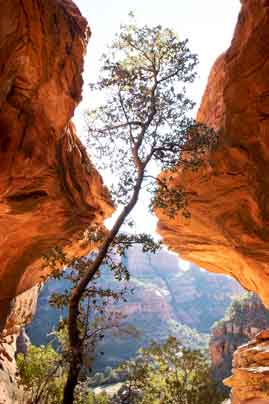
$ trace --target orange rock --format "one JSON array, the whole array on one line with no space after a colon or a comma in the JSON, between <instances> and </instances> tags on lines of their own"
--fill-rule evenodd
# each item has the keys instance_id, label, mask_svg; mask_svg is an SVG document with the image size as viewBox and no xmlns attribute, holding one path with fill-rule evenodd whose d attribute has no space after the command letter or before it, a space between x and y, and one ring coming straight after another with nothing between
<instances>
[{"instance_id":1,"label":"orange rock","mask_svg":"<svg viewBox=\"0 0 269 404\"><path fill-rule=\"evenodd\" d=\"M78 103L81 99L83 60L89 36L89 30L87 23L71 0L49 0L45 2L33 0L0 0L1 9L0 22L0 217L0 326L4 325L12 298L35 285L47 273L42 273L41 256L55 246L66 247L71 253L80 254L82 250L78 240L80 235L90 224L103 222L104 218L112 213L112 204L100 177L88 158L83 146L77 137L75 129L70 120Z\"/></svg>"},{"instance_id":2,"label":"orange rock","mask_svg":"<svg viewBox=\"0 0 269 404\"><path fill-rule=\"evenodd\" d=\"M220 148L209 155L207 160L198 171L182 170L173 174L172 185L190 192L189 207L191 218L186 220L180 213L173 219L168 218L159 210L157 214L159 218L158 230L167 245L183 257L210 271L229 274L234 277L248 290L257 291L268 308L269 284L269 177L267 173L269 169L269 41L269 2L258 0L244 0L230 48L218 58L210 74L207 87L197 116L198 120L220 131Z\"/></svg>"},{"instance_id":3,"label":"orange rock","mask_svg":"<svg viewBox=\"0 0 269 404\"><path fill-rule=\"evenodd\" d=\"M233 362L234 369L233 370L233 375L224 381L226 385L232 388L232 404L269 404L269 338L265 339L261 341L257 338L247 344L242 346L235 352ZM267 335L269 335L269 330L266 330Z\"/></svg>"}]
</instances>

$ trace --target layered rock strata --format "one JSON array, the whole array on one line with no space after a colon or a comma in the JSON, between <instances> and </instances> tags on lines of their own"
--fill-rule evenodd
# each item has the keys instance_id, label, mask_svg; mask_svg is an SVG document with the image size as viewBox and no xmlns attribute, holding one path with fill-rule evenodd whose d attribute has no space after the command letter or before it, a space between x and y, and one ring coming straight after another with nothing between
<instances>
[{"instance_id":1,"label":"layered rock strata","mask_svg":"<svg viewBox=\"0 0 269 404\"><path fill-rule=\"evenodd\" d=\"M173 219L168 218L163 212L158 211L159 221L158 230L167 245L187 259L210 271L228 274L237 279L246 289L257 292L268 307L269 285L269 267L268 263L269 239L269 207L268 200L269 178L266 174L269 168L269 133L269 2L265 0L241 0L242 7L230 48L218 58L210 74L207 87L197 116L198 120L220 132L220 144L218 149L208 155L207 159L197 171L182 169L172 174L171 185L188 193L188 208L191 214L191 219L183 217L180 213Z\"/></svg>"},{"instance_id":2,"label":"layered rock strata","mask_svg":"<svg viewBox=\"0 0 269 404\"><path fill-rule=\"evenodd\" d=\"M78 241L83 231L91 224L102 222L112 211L111 203L100 177L91 163L71 121L75 108L81 99L83 60L89 36L89 30L87 23L71 0L0 0L1 13L0 18L0 263L0 328L5 327L5 323L12 306L12 299L21 293L31 288L48 274L42 268L42 256L55 246L64 247L72 254L80 254L82 250Z\"/></svg>"},{"instance_id":3,"label":"layered rock strata","mask_svg":"<svg viewBox=\"0 0 269 404\"><path fill-rule=\"evenodd\" d=\"M139 339L130 339L123 335L117 335L113 338L105 339L100 349L106 354L102 358L99 354L95 363L99 371L103 371L106 366L117 367L121 361L132 358L141 346L147 346L152 340L162 341L170 335L176 335L182 343L195 348L207 346L210 328L217 319L224 316L225 310L234 298L243 292L237 282L224 276L206 273L193 265L188 269L180 264L176 256L163 249L155 253L143 253L140 247L131 247L123 260L130 274L130 280L125 283L121 282L117 285L114 278L109 271L103 274L101 282L103 287L114 290L117 288L121 289L125 287L134 292L127 295L127 302L116 302L110 310L120 312L124 323L136 328L141 334ZM62 315L61 309L57 311L48 305L50 296L55 293L61 294L71 286L67 281L51 279L43 288L39 297L37 312L31 324L27 329L28 334L35 345L46 344L52 337L47 337L55 326Z\"/></svg>"},{"instance_id":4,"label":"layered rock strata","mask_svg":"<svg viewBox=\"0 0 269 404\"><path fill-rule=\"evenodd\" d=\"M232 388L232 404L269 404L269 330L267 329L258 334L255 339L254 339L247 344L242 346L235 352L233 362L233 375L224 381L226 385Z\"/></svg>"}]
</instances>

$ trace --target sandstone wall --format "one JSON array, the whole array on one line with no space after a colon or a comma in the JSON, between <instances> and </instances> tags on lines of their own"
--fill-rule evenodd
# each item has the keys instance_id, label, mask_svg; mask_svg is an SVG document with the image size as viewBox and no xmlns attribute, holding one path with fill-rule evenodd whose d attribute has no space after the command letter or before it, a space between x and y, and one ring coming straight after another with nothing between
<instances>
[{"instance_id":1,"label":"sandstone wall","mask_svg":"<svg viewBox=\"0 0 269 404\"><path fill-rule=\"evenodd\" d=\"M71 120L75 108L81 99L82 83L83 61L90 33L87 23L71 0L0 0L0 203L0 404L15 404L21 395L16 385L15 378L16 367L14 355L16 347L16 338L21 327L30 322L35 309L38 292L38 283L47 276L47 269L43 268L42 256L56 246L62 247L70 254L79 255L87 252L90 248L80 241L84 231L89 225L102 223L104 219L112 213L113 207L101 178L90 161L84 147L77 137L75 128Z\"/></svg>"},{"instance_id":2,"label":"sandstone wall","mask_svg":"<svg viewBox=\"0 0 269 404\"><path fill-rule=\"evenodd\" d=\"M21 328L32 320L32 317L36 310L39 291L39 287L36 285L12 299L11 308L10 312L6 320L5 327L1 334L0 343L0 404L12 404L21 403L25 401L23 398L24 394L22 390L18 386L16 382L16 371L17 371L15 358L16 346L16 340Z\"/></svg>"},{"instance_id":3,"label":"sandstone wall","mask_svg":"<svg viewBox=\"0 0 269 404\"><path fill-rule=\"evenodd\" d=\"M218 58L211 71L208 82L197 117L198 120L219 131L220 137L219 149L209 154L207 159L196 172L182 169L172 175L171 185L189 192L188 208L191 214L190 220L179 214L173 219L168 218L162 211L156 211L159 218L158 230L167 245L187 259L210 271L223 273L234 277L247 289L258 293L265 304L269 307L269 214L269 178L267 174L269 165L269 0L241 0L242 6L231 45L227 51ZM248 345L238 349L235 354L233 375L226 383L232 387L233 404L269 403L268 335L257 338ZM229 346L217 347L215 354L218 359Z\"/></svg>"},{"instance_id":4,"label":"sandstone wall","mask_svg":"<svg viewBox=\"0 0 269 404\"><path fill-rule=\"evenodd\" d=\"M226 385L232 388L232 404L269 404L269 330L267 329L258 334L255 339L254 339L247 344L242 346L235 352L233 362L233 375L224 381Z\"/></svg>"},{"instance_id":5,"label":"sandstone wall","mask_svg":"<svg viewBox=\"0 0 269 404\"><path fill-rule=\"evenodd\" d=\"M213 272L225 273L234 277L248 290L256 291L268 307L269 285L269 206L268 202L269 180L267 173L269 169L269 41L269 2L264 0L241 0L242 6L230 48L218 58L210 74L207 87L197 116L198 120L220 131L220 148L209 155L207 160L198 171L181 170L173 174L172 185L190 192L189 207L191 218L187 219L178 214L174 219L167 218L161 211L157 212L159 219L158 230L167 245L187 259Z\"/></svg>"},{"instance_id":6,"label":"sandstone wall","mask_svg":"<svg viewBox=\"0 0 269 404\"><path fill-rule=\"evenodd\" d=\"M112 211L111 203L100 177L89 160L83 146L77 137L74 126L71 121L75 108L81 99L83 60L90 32L87 23L71 0L0 0L0 195L0 329L4 326L13 298L36 284L47 273L42 270L41 257L54 246L66 247L71 252L79 254L81 247L77 241L85 228L90 224L103 221Z\"/></svg>"}]
</instances>

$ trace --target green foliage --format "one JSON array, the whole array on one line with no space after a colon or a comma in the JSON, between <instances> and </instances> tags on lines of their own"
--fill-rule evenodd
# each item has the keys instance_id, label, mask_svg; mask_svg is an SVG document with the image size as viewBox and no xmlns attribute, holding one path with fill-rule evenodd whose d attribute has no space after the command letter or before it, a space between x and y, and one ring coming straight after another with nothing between
<instances>
[{"instance_id":1,"label":"green foliage","mask_svg":"<svg viewBox=\"0 0 269 404\"><path fill-rule=\"evenodd\" d=\"M19 373L19 383L23 388L25 392L25 401L35 404L61 404L63 397L63 393L66 377L65 362L61 354L55 351L51 345L37 347L31 344L27 355L19 354L16 359ZM90 390L88 378L83 383L79 383L76 388L75 400L75 404L108 404L108 397L105 392L96 395ZM65 344L66 336L63 332L56 334Z\"/></svg>"},{"instance_id":2,"label":"green foliage","mask_svg":"<svg viewBox=\"0 0 269 404\"><path fill-rule=\"evenodd\" d=\"M222 398L211 378L209 363L205 355L201 351L186 349L173 337L169 337L165 343L161 345L154 343L147 349L142 349L139 355L135 360L124 363L117 371L125 375L128 379L125 385L130 397L135 397L135 401L129 401L134 404L182 404L219 404ZM50 345L38 347L31 345L26 356L19 354L17 358L17 363L19 371L20 382L27 394L25 399L30 400L31 404L58 404L62 402L64 385L66 377L66 373L63 367L65 363L60 354L55 351ZM115 395L112 399L104 392L95 395L90 388L91 380L86 378L77 385L74 404L99 404L120 403ZM108 368L107 373L116 372Z\"/></svg>"},{"instance_id":3,"label":"green foliage","mask_svg":"<svg viewBox=\"0 0 269 404\"><path fill-rule=\"evenodd\" d=\"M217 389L211 378L210 367L207 359L201 351L186 349L173 337L169 337L163 345L159 345L154 343L147 349L141 350L141 355L135 360L122 365L122 369L128 370L129 377L126 385L130 393L137 390L142 392L142 398L135 401L135 403L144 404L152 403L157 404L219 404L223 398Z\"/></svg>"},{"instance_id":4,"label":"green foliage","mask_svg":"<svg viewBox=\"0 0 269 404\"><path fill-rule=\"evenodd\" d=\"M106 335L114 336L116 335L125 338L130 336L136 338L138 334L137 330L131 324L124 324L125 317L121 314L120 309L115 309L116 305L126 301L128 294L132 292L127 283L121 288L120 281L129 279L128 272L124 265L117 261L111 261L110 265L106 264L106 269L111 271L112 275L112 279L111 284L107 287L100 282L100 272L97 273L92 282L85 290L79 306L79 314L77 319L78 323L81 342L82 365L80 375L83 378L91 372L93 363L96 355L96 348ZM73 262L73 267L67 271L60 274L60 277L69 282L69 287L61 291L54 292L50 298L50 306L66 311L72 292L80 278L81 274L90 263L93 257L83 257ZM70 360L70 347L67 329L67 319L62 316L56 328L57 339L61 342L62 351L67 367Z\"/></svg>"},{"instance_id":5,"label":"green foliage","mask_svg":"<svg viewBox=\"0 0 269 404\"><path fill-rule=\"evenodd\" d=\"M80 342L80 348L82 360L80 377L85 377L92 369L98 343L102 341L106 335L117 335L123 338L130 337L138 338L139 333L131 324L122 324L125 318L121 313L120 309L114 309L116 305L127 301L128 295L132 294L133 290L129 288L128 282L130 275L124 261L127 250L135 245L141 245L144 253L149 252L154 253L159 250L161 244L153 239L149 234L129 234L120 232L113 240L103 261L102 266L95 274L90 284L85 288L79 303L77 320ZM83 276L91 267L97 254L91 254L85 257L69 257L62 249L56 248L44 257L44 266L52 269L52 277L63 282L65 287L52 293L49 300L51 306L66 313L72 294ZM71 357L67 329L67 318L63 316L56 327L58 337L61 341L62 352L67 368ZM103 242L106 232L103 228L94 228L89 229L84 236L84 242L90 244ZM106 286L100 280L102 270L108 271L111 279L110 285ZM65 271L60 270L62 265L69 268ZM125 284L121 287L123 280Z\"/></svg>"},{"instance_id":6,"label":"green foliage","mask_svg":"<svg viewBox=\"0 0 269 404\"><path fill-rule=\"evenodd\" d=\"M249 303L254 295L253 293L245 293L245 294L233 300L231 304L228 308L225 314L225 319L228 320L234 321L239 324L241 324L244 320L244 315L246 310L248 310Z\"/></svg>"},{"instance_id":7,"label":"green foliage","mask_svg":"<svg viewBox=\"0 0 269 404\"><path fill-rule=\"evenodd\" d=\"M171 188L165 179L156 178L156 173L160 170L173 170L180 166L196 168L202 161L206 152L217 143L216 132L190 119L190 112L195 105L187 94L186 85L193 82L196 76L197 56L190 51L187 40L180 40L173 30L158 25L153 27L136 25L132 15L130 24L122 25L120 32L101 59L100 78L91 87L104 101L96 108L87 112L87 122L89 130L88 142L94 163L101 169L109 169L113 176L112 194L117 204L126 205L132 194L137 180L138 173L142 174L144 186L153 196L152 208L156 206L165 209L165 213L172 215L182 209L184 215L188 216L186 205L187 194L181 189Z\"/></svg>"},{"instance_id":8,"label":"green foliage","mask_svg":"<svg viewBox=\"0 0 269 404\"><path fill-rule=\"evenodd\" d=\"M31 403L35 404L40 403L53 404L57 404L61 402L63 395L63 389L65 381L65 373L61 366L61 356L50 346L52 345L38 347L31 345L27 355L19 354L16 359L20 377L19 382L30 397Z\"/></svg>"},{"instance_id":9,"label":"green foliage","mask_svg":"<svg viewBox=\"0 0 269 404\"><path fill-rule=\"evenodd\" d=\"M230 346L235 348L243 344L248 341L248 333L253 331L256 333L260 330L268 328L269 324L269 312L260 299L255 293L248 292L234 299L228 308L225 313L224 318L214 323L212 329L223 327L223 332L229 334ZM222 367L221 377L229 375L232 367L232 356L230 352L226 356L226 367ZM217 367L215 371L219 371ZM222 373L224 369L225 373Z\"/></svg>"},{"instance_id":10,"label":"green foliage","mask_svg":"<svg viewBox=\"0 0 269 404\"><path fill-rule=\"evenodd\" d=\"M100 394L95 394L89 389L88 380L86 379L85 381L78 384L76 388L75 403L76 404L109 404L109 399L108 395L104 392L98 393Z\"/></svg>"},{"instance_id":11,"label":"green foliage","mask_svg":"<svg viewBox=\"0 0 269 404\"><path fill-rule=\"evenodd\" d=\"M92 404L109 404L109 399L108 395L104 392L105 393L102 393L95 395L94 399Z\"/></svg>"},{"instance_id":12,"label":"green foliage","mask_svg":"<svg viewBox=\"0 0 269 404\"><path fill-rule=\"evenodd\" d=\"M269 324L268 311L264 306L257 295L254 293L249 292L235 298L230 305L226 311L223 319L215 323L212 328L220 326L224 326L228 323L231 322L238 326L243 327L254 327L262 329L267 328Z\"/></svg>"}]
</instances>

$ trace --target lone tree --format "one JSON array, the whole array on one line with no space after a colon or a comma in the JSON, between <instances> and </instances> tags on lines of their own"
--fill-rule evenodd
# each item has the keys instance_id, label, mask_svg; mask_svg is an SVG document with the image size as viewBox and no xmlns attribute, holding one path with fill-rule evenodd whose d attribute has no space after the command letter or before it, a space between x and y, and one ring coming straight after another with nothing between
<instances>
[{"instance_id":1,"label":"lone tree","mask_svg":"<svg viewBox=\"0 0 269 404\"><path fill-rule=\"evenodd\" d=\"M121 210L110 231L98 233L89 231L90 236L98 239L99 247L95 255L84 268L81 278L72 292L69 303L68 326L71 354L69 372L64 394L63 404L73 403L74 393L82 364L82 337L78 320L80 303L87 286L93 279L114 249L121 253L125 248L136 242L136 238L119 232L137 203L142 187L151 191L154 198L153 206L163 207L169 212L174 212L180 208L186 213L184 192L180 190L170 189L165 181L156 179L156 173L162 170L171 170L182 164L195 167L205 151L214 141L214 133L193 121L189 114L195 104L187 96L185 85L194 81L196 74L197 56L189 51L187 40L181 41L171 29L164 29L159 25L152 28L146 26L138 27L134 23L123 25L120 32L102 59L102 65L100 79L90 87L102 97L101 105L87 114L88 132L88 143L93 159L101 169L109 169L113 179L112 195ZM153 244L152 240L143 235L138 240L145 243L144 250L150 249Z\"/></svg>"}]
</instances>

